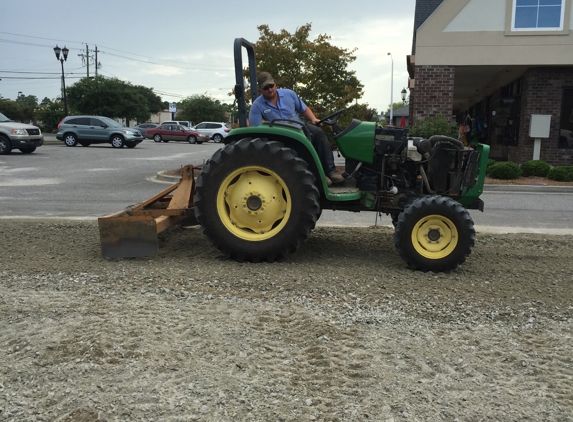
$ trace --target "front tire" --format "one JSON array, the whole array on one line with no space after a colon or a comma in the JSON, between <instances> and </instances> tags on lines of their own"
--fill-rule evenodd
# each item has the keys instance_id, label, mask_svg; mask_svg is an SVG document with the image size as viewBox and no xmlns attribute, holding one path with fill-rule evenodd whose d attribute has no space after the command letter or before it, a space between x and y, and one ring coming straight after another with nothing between
<instances>
[{"instance_id":1,"label":"front tire","mask_svg":"<svg viewBox=\"0 0 573 422\"><path fill-rule=\"evenodd\" d=\"M192 135L190 135L187 139L190 144L194 144L197 143L197 139L196 136Z\"/></svg>"},{"instance_id":2,"label":"front tire","mask_svg":"<svg viewBox=\"0 0 573 422\"><path fill-rule=\"evenodd\" d=\"M78 144L78 140L76 136L74 134L70 133L66 134L65 133L63 140L64 140L64 144L69 147L74 147Z\"/></svg>"},{"instance_id":3,"label":"front tire","mask_svg":"<svg viewBox=\"0 0 573 422\"><path fill-rule=\"evenodd\" d=\"M162 139L161 135L157 134L156 133L153 137L153 140L158 143L162 141Z\"/></svg>"},{"instance_id":4,"label":"front tire","mask_svg":"<svg viewBox=\"0 0 573 422\"><path fill-rule=\"evenodd\" d=\"M10 141L7 137L3 136L0 136L0 155L6 155L10 154L12 150L12 146Z\"/></svg>"},{"instance_id":5,"label":"front tire","mask_svg":"<svg viewBox=\"0 0 573 422\"><path fill-rule=\"evenodd\" d=\"M454 269L465 261L475 243L475 232L472 220L467 210L453 199L441 196L428 196L416 200L411 204L399 215L394 236L395 245L400 255L410 268L424 271L447 272Z\"/></svg>"},{"instance_id":6,"label":"front tire","mask_svg":"<svg viewBox=\"0 0 573 422\"><path fill-rule=\"evenodd\" d=\"M115 148L123 148L125 144L124 139L122 136L118 135L113 135L110 141L112 146Z\"/></svg>"},{"instance_id":7,"label":"front tire","mask_svg":"<svg viewBox=\"0 0 573 422\"><path fill-rule=\"evenodd\" d=\"M298 158L296 152L280 143L256 138L232 143L217 151L203 168L198 178L194 200L196 217L209 241L225 255L239 261L273 261L280 259L297 250L315 226L320 211L319 202L319 193L315 185L315 179L304 160Z\"/></svg>"},{"instance_id":8,"label":"front tire","mask_svg":"<svg viewBox=\"0 0 573 422\"><path fill-rule=\"evenodd\" d=\"M27 147L25 148L20 148L21 153L28 154L33 153L36 149L36 147Z\"/></svg>"},{"instance_id":9,"label":"front tire","mask_svg":"<svg viewBox=\"0 0 573 422\"><path fill-rule=\"evenodd\" d=\"M216 143L220 143L224 140L223 139L222 135L218 134L215 134L213 137L213 141Z\"/></svg>"}]
</instances>

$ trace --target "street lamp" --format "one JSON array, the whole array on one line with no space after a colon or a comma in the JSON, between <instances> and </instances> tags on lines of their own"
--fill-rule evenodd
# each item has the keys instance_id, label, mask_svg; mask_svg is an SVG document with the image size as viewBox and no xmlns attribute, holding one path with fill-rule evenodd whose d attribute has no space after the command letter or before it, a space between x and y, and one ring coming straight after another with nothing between
<instances>
[{"instance_id":1,"label":"street lamp","mask_svg":"<svg viewBox=\"0 0 573 422\"><path fill-rule=\"evenodd\" d=\"M62 73L62 85L64 101L64 108L65 116L69 115L68 114L67 101L65 85L64 63L67 59L67 58L69 51L66 46L62 49L58 47L58 45L57 44L55 48L54 46L54 50L57 60L61 61ZM60 57L60 52L62 55L62 57Z\"/></svg>"},{"instance_id":2,"label":"street lamp","mask_svg":"<svg viewBox=\"0 0 573 422\"><path fill-rule=\"evenodd\" d=\"M21 95L22 95L22 91L19 91L17 95L17 99L18 101Z\"/></svg>"},{"instance_id":3,"label":"street lamp","mask_svg":"<svg viewBox=\"0 0 573 422\"><path fill-rule=\"evenodd\" d=\"M391 52L388 52L387 55L389 55L391 59L392 63L391 68L391 94L390 113L390 124L393 124L393 58Z\"/></svg>"},{"instance_id":4,"label":"street lamp","mask_svg":"<svg viewBox=\"0 0 573 422\"><path fill-rule=\"evenodd\" d=\"M401 97L403 102L407 101L406 100L407 92L405 88L403 88L401 92Z\"/></svg>"}]
</instances>

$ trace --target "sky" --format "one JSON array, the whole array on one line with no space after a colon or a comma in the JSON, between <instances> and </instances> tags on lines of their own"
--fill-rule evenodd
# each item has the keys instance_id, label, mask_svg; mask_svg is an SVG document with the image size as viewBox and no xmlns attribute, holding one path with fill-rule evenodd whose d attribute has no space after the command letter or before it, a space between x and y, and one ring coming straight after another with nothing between
<instances>
[{"instance_id":1,"label":"sky","mask_svg":"<svg viewBox=\"0 0 573 422\"><path fill-rule=\"evenodd\" d=\"M391 101L391 91L394 103L401 101L400 91L407 86L406 56L411 53L415 0L363 0L358 3L336 0L269 2L246 0L240 2L213 0L174 0L167 2L144 0L131 1L117 0L68 0L35 1L25 0L0 0L0 15L3 23L0 27L0 97L16 100L18 94L54 99L61 94L61 66L52 49L57 45L71 49L64 65L66 87L88 74L80 54L94 56L94 49L98 49L99 74L150 88L165 101L175 102L194 94L207 94L223 102L232 103L234 98L227 95L235 84L233 45L235 38L243 38L253 43L259 39L258 25L268 25L272 32L285 30L293 34L299 26L312 23L311 41L321 34L331 35L331 44L350 50L356 48L356 59L350 66L364 86L364 95L358 102L368 104L381 112L386 111ZM90 77L95 74L93 62L89 67Z\"/></svg>"}]
</instances>

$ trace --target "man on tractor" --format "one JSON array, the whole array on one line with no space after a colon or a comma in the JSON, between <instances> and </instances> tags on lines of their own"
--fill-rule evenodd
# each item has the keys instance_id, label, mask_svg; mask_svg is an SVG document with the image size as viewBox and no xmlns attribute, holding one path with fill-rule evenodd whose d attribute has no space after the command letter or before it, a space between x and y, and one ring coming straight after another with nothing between
<instances>
[{"instance_id":1,"label":"man on tractor","mask_svg":"<svg viewBox=\"0 0 573 422\"><path fill-rule=\"evenodd\" d=\"M271 74L267 72L262 72L257 76L258 87L262 95L261 95L253 102L249 116L250 126L259 126L263 120L268 121L275 119L286 119L298 121L302 124L299 114L313 123L305 125L310 133L310 140L318 155L325 172L328 178L328 184L341 184L345 179L336 169L331 146L324 132L315 123L320 121L314 114L310 108L305 104L295 92L289 89L280 89L276 87L276 84Z\"/></svg>"}]
</instances>

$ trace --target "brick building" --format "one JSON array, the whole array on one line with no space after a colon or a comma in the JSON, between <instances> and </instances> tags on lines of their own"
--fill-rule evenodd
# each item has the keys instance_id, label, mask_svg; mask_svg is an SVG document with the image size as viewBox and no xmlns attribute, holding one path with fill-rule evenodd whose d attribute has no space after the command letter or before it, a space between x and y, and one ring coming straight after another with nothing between
<instances>
[{"instance_id":1,"label":"brick building","mask_svg":"<svg viewBox=\"0 0 573 422\"><path fill-rule=\"evenodd\" d=\"M573 165L573 19L572 0L420 0L416 2L412 55L407 57L409 75L410 105L410 125L415 124L425 117L442 114L468 128L467 137L491 145L491 156L496 159L522 162L537 158L554 165ZM550 115L549 138L536 141L529 135L531 115Z\"/></svg>"}]
</instances>

